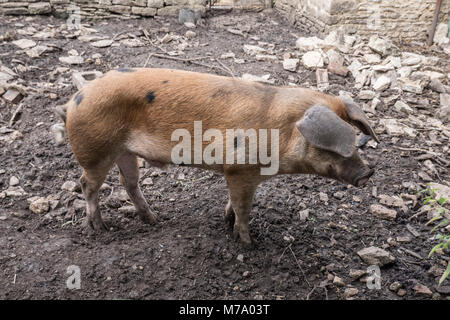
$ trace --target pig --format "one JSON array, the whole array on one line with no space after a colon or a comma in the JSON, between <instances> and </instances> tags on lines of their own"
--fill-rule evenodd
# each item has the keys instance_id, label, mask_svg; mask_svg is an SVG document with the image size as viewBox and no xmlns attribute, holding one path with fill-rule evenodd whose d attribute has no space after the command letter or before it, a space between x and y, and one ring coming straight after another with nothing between
<instances>
[{"instance_id":1,"label":"pig","mask_svg":"<svg viewBox=\"0 0 450 320\"><path fill-rule=\"evenodd\" d=\"M80 183L86 202L86 227L96 230L108 230L99 212L98 193L99 189L112 166L116 164L119 170L119 178L135 207L138 216L146 223L156 223L157 215L151 211L138 185L139 175L137 157L144 158L151 166L164 167L173 163L217 171L223 173L228 189L229 199L224 211L224 218L232 227L233 236L245 246L252 246L252 241L249 230L249 218L255 191L260 183L280 174L315 174L359 187L367 183L375 171L362 161L355 145L356 129L380 142L365 115L357 105L351 101L301 87L281 87L235 78L179 70L148 68L111 70L102 77L92 81L74 95L65 106L56 108L56 112L63 119L69 143L76 159L82 168ZM272 153L277 156L278 166L277 171L270 174L261 174L262 163L208 163L204 161L193 163L181 163L173 161L173 149L178 143L172 139L176 129L182 129L194 136L194 123L201 120L203 132L213 128L220 133L232 128L261 130L266 129L276 129L278 136L269 138ZM235 136L234 143L225 145L222 153L238 148ZM206 147L203 140L200 151Z\"/></svg>"}]
</instances>

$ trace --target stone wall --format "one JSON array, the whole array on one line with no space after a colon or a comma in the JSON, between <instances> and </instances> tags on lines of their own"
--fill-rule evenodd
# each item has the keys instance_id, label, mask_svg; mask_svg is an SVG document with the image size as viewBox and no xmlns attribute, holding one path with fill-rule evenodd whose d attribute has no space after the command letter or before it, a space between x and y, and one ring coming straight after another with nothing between
<instances>
[{"instance_id":1,"label":"stone wall","mask_svg":"<svg viewBox=\"0 0 450 320\"><path fill-rule=\"evenodd\" d=\"M435 8L436 0L275 0L274 6L278 10L287 14L292 23L306 25L313 32L328 32L343 26L349 34L355 32L365 37L375 34L386 35L396 39L409 39L422 41L427 38L428 31L432 23ZM444 0L441 8L439 20L443 22L447 21L450 8L450 0Z\"/></svg>"},{"instance_id":2,"label":"stone wall","mask_svg":"<svg viewBox=\"0 0 450 320\"><path fill-rule=\"evenodd\" d=\"M179 8L191 8L199 11L203 14L206 10L207 0L51 0L47 1L33 0L20 1L0 0L0 14L16 15L41 14L53 14L64 17L75 14L79 14L83 18L104 18L118 16L152 16L159 15L163 16L170 15L178 15Z\"/></svg>"}]
</instances>

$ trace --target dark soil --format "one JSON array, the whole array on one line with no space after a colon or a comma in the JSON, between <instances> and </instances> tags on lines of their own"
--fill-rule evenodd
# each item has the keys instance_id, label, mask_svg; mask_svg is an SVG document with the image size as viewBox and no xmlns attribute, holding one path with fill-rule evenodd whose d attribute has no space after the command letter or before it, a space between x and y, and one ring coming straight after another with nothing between
<instances>
[{"instance_id":1,"label":"dark soil","mask_svg":"<svg viewBox=\"0 0 450 320\"><path fill-rule=\"evenodd\" d=\"M228 199L225 181L221 175L212 172L173 166L163 171L146 166L141 169L142 174L153 179L153 185L143 187L144 195L160 218L156 225L146 226L131 212L118 209L132 204L122 198L123 190L118 181L117 168L112 171L100 196L102 215L112 230L99 234L85 234L81 225L86 210L76 205L83 198L81 193L60 190L65 180L78 181L81 171L68 145L56 146L49 128L59 121L51 110L55 106L65 103L76 90L71 81L71 72L55 73L56 68L63 65L57 59L74 48L87 59L97 52L102 55L98 65L93 59L73 69L106 71L118 67L139 67L144 65L150 53L162 53L157 47L149 45L135 48L122 46L99 49L76 39L67 39L58 31L53 39L44 40L60 49L32 60L8 40L0 44L0 62L14 70L19 63L29 69L20 74L26 85L38 90L24 98L21 116L12 127L24 135L11 143L0 140L0 191L8 188L10 176L17 176L27 196L0 198L0 214L6 217L0 224L0 299L305 299L316 285L309 299L342 299L345 288L328 282L325 289L318 286L333 275L342 278L346 285L359 289L356 299L425 299L414 295L413 286L417 281L436 293L437 277L426 273L432 265L441 265L449 255L426 257L434 244L424 215L408 220L421 206L409 202L405 210L397 209L398 215L394 221L381 220L369 213L369 204L378 203L377 195L415 194L416 190L408 190L404 182L415 182L419 189L424 183L418 175L424 165L413 157L418 153L397 150L395 146L421 146L428 137L421 131L415 141L405 136L394 140L383 132L378 135L383 142L376 148L362 147L362 157L376 167L376 173L365 187L358 189L328 179L305 175L280 176L261 185L256 192L250 226L256 248L244 249L232 239L231 231L223 219L223 211ZM198 34L184 51L182 58L208 56L215 58L230 50L247 61L244 65L222 60L238 76L247 73L261 75L270 73L278 85L296 81L301 86L315 83L315 72L301 68L296 74L283 70L281 63L252 61L242 51L243 44L255 42L249 38L256 36L262 41L273 44L278 57L295 50L295 36L311 35L308 31L291 25L278 14L265 12L222 15L212 15L193 31ZM112 37L122 32L132 33L145 42L138 28L148 29L151 39L162 38L167 31L183 36L188 29L172 18L116 20L89 23L101 35ZM372 245L385 248L397 258L394 263L381 269L382 289L369 291L365 282L349 278L349 269L366 270L367 266L355 252ZM23 26L34 26L37 30L59 27L65 21L49 17L2 17L1 34L8 32L18 39L25 37L15 33ZM219 70L181 62L151 57L146 66L172 68L228 75ZM27 198L55 195L61 204L48 214L39 215L30 211ZM352 77L344 78L330 74L330 93L337 95L341 89L355 93ZM78 265L81 271L81 290L70 290L66 287L67 267ZM0 125L7 126L16 106L0 102ZM251 26L248 38L226 32L225 22L234 28ZM413 241L395 246L387 244L387 238L410 235ZM399 280L407 294L401 297L389 290L389 284ZM448 179L448 168L436 166L438 174L430 176L437 182ZM371 118L376 128L379 117L398 116L387 108ZM301 222L299 211L310 209L308 221ZM421 234L416 238L407 231L408 223ZM177 45L175 41L162 46L169 52ZM327 193L329 199L327 203L319 199L319 192ZM216 62L206 58L201 63L218 66ZM422 260L401 250L406 249L420 255ZM430 101L436 101L435 94L427 91ZM418 109L418 113L431 114L427 109ZM445 295L434 295L439 299L445 299Z\"/></svg>"}]
</instances>

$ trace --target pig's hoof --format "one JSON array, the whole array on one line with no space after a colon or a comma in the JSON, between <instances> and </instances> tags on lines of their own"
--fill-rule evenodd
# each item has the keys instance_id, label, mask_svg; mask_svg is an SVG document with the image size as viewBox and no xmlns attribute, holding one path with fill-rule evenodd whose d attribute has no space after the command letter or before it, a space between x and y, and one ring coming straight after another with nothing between
<instances>
[{"instance_id":1,"label":"pig's hoof","mask_svg":"<svg viewBox=\"0 0 450 320\"><path fill-rule=\"evenodd\" d=\"M227 223L231 226L229 227L233 227L235 222L235 214L233 209L230 203L228 203L225 209L224 219L226 223Z\"/></svg>"},{"instance_id":2,"label":"pig's hoof","mask_svg":"<svg viewBox=\"0 0 450 320\"><path fill-rule=\"evenodd\" d=\"M253 248L253 242L249 233L247 232L241 232L235 227L233 231L233 236L236 241L239 240L242 246L246 248Z\"/></svg>"},{"instance_id":3,"label":"pig's hoof","mask_svg":"<svg viewBox=\"0 0 450 320\"><path fill-rule=\"evenodd\" d=\"M144 211L146 212L138 212L138 214L141 220L146 224L153 224L157 222L157 216L155 213L148 211Z\"/></svg>"},{"instance_id":4,"label":"pig's hoof","mask_svg":"<svg viewBox=\"0 0 450 320\"><path fill-rule=\"evenodd\" d=\"M85 228L87 228L91 230L100 232L107 231L110 229L108 227L101 218L90 218L88 217L85 224Z\"/></svg>"}]
</instances>

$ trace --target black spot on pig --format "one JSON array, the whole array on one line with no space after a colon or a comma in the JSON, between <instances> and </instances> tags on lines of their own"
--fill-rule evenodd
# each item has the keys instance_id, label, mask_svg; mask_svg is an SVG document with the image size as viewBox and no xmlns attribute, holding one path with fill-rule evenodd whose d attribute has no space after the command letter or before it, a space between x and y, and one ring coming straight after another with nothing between
<instances>
[{"instance_id":1,"label":"black spot on pig","mask_svg":"<svg viewBox=\"0 0 450 320\"><path fill-rule=\"evenodd\" d=\"M163 83L161 84L166 84L170 81L167 80L165 80L161 82Z\"/></svg>"},{"instance_id":2,"label":"black spot on pig","mask_svg":"<svg viewBox=\"0 0 450 320\"><path fill-rule=\"evenodd\" d=\"M116 70L119 72L128 73L134 72L136 70L129 68L120 68Z\"/></svg>"},{"instance_id":3,"label":"black spot on pig","mask_svg":"<svg viewBox=\"0 0 450 320\"><path fill-rule=\"evenodd\" d=\"M75 102L77 106L82 102L83 98L83 94L80 92L79 92L75 95L74 99L74 103Z\"/></svg>"},{"instance_id":4,"label":"black spot on pig","mask_svg":"<svg viewBox=\"0 0 450 320\"><path fill-rule=\"evenodd\" d=\"M152 103L155 98L154 92L153 91L149 91L146 96L146 100L150 103Z\"/></svg>"}]
</instances>

